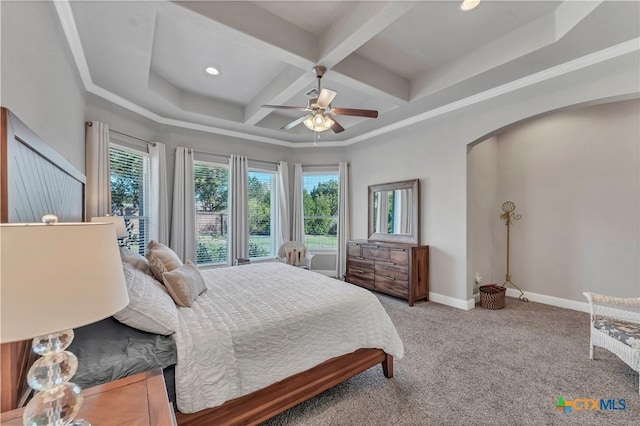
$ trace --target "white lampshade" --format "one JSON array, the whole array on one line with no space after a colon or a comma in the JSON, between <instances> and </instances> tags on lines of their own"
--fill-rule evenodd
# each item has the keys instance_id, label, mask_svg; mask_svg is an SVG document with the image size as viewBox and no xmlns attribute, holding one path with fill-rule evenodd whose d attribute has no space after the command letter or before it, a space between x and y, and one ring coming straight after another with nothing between
<instances>
[{"instance_id":1,"label":"white lampshade","mask_svg":"<svg viewBox=\"0 0 640 426\"><path fill-rule=\"evenodd\" d=\"M90 222L99 222L112 223L115 225L116 237L119 238L123 238L128 236L128 232L127 232L123 216L112 216L108 215L106 216L92 217Z\"/></svg>"},{"instance_id":2,"label":"white lampshade","mask_svg":"<svg viewBox=\"0 0 640 426\"><path fill-rule=\"evenodd\" d=\"M0 224L0 342L5 343L23 340L89 324L107 317L126 307L129 301L118 247L114 242L115 231L113 223L67 223L45 224Z\"/></svg>"}]
</instances>

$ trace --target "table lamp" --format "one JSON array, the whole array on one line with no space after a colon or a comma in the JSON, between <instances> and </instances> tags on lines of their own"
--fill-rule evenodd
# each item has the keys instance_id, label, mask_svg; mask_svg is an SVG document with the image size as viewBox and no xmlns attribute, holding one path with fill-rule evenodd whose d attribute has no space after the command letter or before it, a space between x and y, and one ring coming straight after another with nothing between
<instances>
[{"instance_id":1,"label":"table lamp","mask_svg":"<svg viewBox=\"0 0 640 426\"><path fill-rule=\"evenodd\" d=\"M23 421L24 425L88 425L87 421L74 419L82 403L80 388L69 381L75 374L77 367L77 357L66 350L73 338L72 328L92 323L107 317L126 307L129 301L118 246L113 242L116 238L115 226L111 223L57 223L56 216L48 215L43 218L43 223L19 224L0 224L0 343L15 342L33 338L32 350L40 356L27 373L28 385L37 392L24 410Z\"/></svg>"},{"instance_id":2,"label":"table lamp","mask_svg":"<svg viewBox=\"0 0 640 426\"><path fill-rule=\"evenodd\" d=\"M111 215L107 215L105 216L99 216L91 218L91 222L102 222L113 223L115 226L116 235L119 246L122 239L128 237L128 232L124 220L123 216Z\"/></svg>"}]
</instances>

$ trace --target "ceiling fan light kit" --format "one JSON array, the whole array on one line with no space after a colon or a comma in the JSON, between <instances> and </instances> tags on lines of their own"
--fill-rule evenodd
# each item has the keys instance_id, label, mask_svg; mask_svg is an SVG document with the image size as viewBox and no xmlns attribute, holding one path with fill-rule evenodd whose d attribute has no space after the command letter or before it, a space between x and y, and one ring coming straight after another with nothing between
<instances>
[{"instance_id":1,"label":"ceiling fan light kit","mask_svg":"<svg viewBox=\"0 0 640 426\"><path fill-rule=\"evenodd\" d=\"M332 115L338 115L357 116L371 118L377 118L378 114L377 110L371 110L347 108L332 108L331 103L338 93L335 91L321 87L321 80L327 69L322 66L315 66L313 70L317 78L317 98L310 98L306 107L302 107L281 105L261 105L266 108L296 110L309 113L308 114L282 126L281 129L288 130L302 123L310 130L316 133L326 131L330 129L335 133L339 133L345 130L335 119Z\"/></svg>"},{"instance_id":2,"label":"ceiling fan light kit","mask_svg":"<svg viewBox=\"0 0 640 426\"><path fill-rule=\"evenodd\" d=\"M333 119L328 116L326 116L320 112L319 112L312 116L308 116L302 123L310 130L317 132L323 132L332 128L335 123Z\"/></svg>"},{"instance_id":3,"label":"ceiling fan light kit","mask_svg":"<svg viewBox=\"0 0 640 426\"><path fill-rule=\"evenodd\" d=\"M469 11L477 7L480 2L480 0L463 0L463 1L460 6L460 9L464 11Z\"/></svg>"}]
</instances>

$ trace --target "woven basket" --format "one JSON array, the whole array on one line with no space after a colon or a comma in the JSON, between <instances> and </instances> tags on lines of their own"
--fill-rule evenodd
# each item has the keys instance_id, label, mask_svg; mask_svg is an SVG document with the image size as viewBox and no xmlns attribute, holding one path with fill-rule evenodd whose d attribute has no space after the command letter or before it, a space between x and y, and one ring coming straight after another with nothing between
<instances>
[{"instance_id":1,"label":"woven basket","mask_svg":"<svg viewBox=\"0 0 640 426\"><path fill-rule=\"evenodd\" d=\"M484 308L494 310L501 309L505 307L505 297L506 289L502 287L495 284L491 284L479 287L480 295L480 306Z\"/></svg>"}]
</instances>

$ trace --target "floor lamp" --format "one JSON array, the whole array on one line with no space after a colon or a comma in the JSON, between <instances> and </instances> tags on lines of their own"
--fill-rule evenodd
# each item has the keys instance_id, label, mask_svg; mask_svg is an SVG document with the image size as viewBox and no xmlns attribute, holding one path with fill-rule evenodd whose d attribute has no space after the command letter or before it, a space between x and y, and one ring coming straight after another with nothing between
<instances>
[{"instance_id":1,"label":"floor lamp","mask_svg":"<svg viewBox=\"0 0 640 426\"><path fill-rule=\"evenodd\" d=\"M80 408L83 399L79 387L69 381L75 374L78 362L76 356L65 350L73 340L73 328L92 323L107 317L126 307L129 301L113 223L57 223L56 216L48 215L42 219L47 223L15 224L0 224L0 231L0 321L0 343L16 342L33 338L32 349L39 356L27 374L28 385L36 392L24 410L23 425L88 425L86 421L74 419Z\"/></svg>"}]
</instances>

